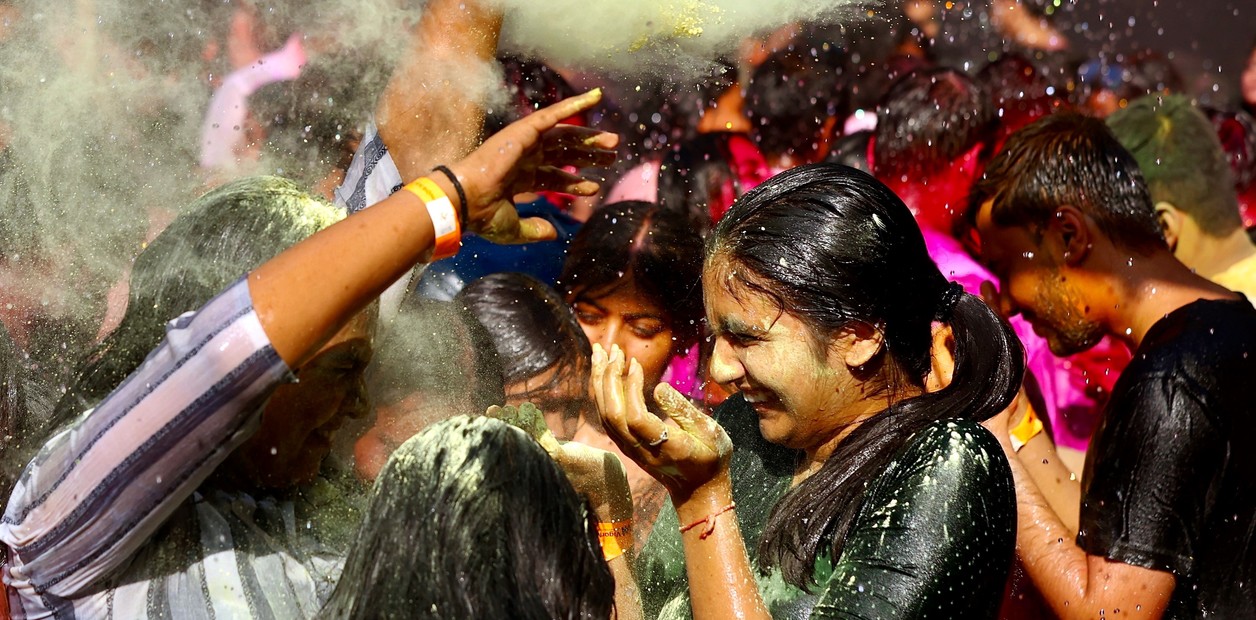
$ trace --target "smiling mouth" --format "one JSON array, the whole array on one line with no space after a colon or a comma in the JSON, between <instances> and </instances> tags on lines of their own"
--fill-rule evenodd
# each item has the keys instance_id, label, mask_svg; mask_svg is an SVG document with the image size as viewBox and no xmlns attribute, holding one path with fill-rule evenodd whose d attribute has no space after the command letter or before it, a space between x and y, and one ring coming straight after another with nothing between
<instances>
[{"instance_id":1,"label":"smiling mouth","mask_svg":"<svg viewBox=\"0 0 1256 620\"><path fill-rule=\"evenodd\" d=\"M766 410L776 408L771 406L779 401L773 394L769 393L743 390L741 394L745 400L759 415L763 415Z\"/></svg>"}]
</instances>

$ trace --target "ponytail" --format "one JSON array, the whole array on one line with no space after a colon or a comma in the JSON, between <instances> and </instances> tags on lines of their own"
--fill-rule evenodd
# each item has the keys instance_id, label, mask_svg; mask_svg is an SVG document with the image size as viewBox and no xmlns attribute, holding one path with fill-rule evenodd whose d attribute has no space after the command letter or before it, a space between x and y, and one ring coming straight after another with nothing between
<instances>
[{"instance_id":1,"label":"ponytail","mask_svg":"<svg viewBox=\"0 0 1256 620\"><path fill-rule=\"evenodd\" d=\"M942 419L984 421L1003 411L1012 401L1020 387L1025 365L1023 348L1011 327L977 297L963 292L955 302L948 321L953 330L955 367L950 384L940 390L900 401L862 422L844 439L817 472L793 488L777 503L768 519L759 547L759 563L763 570L777 565L786 581L806 591L814 584L813 567L825 544L830 545L832 559L840 556L849 529L858 513L868 485L886 469L915 433Z\"/></svg>"}]
</instances>

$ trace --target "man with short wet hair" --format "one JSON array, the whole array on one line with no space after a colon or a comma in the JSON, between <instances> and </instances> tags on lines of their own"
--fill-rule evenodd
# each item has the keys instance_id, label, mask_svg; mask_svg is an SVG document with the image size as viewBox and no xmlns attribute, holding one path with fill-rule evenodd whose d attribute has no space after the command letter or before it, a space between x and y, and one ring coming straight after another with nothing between
<instances>
[{"instance_id":1,"label":"man with short wet hair","mask_svg":"<svg viewBox=\"0 0 1256 620\"><path fill-rule=\"evenodd\" d=\"M1241 444L1256 433L1256 402L1250 398L1250 383L1256 375L1256 310L1240 296L1200 276L1173 257L1160 232L1147 188L1133 157L1125 151L1100 120L1059 113L1036 122L1013 136L973 190L970 213L979 235L983 258L1004 285L994 301L1007 314L1021 312L1060 356L1088 349L1107 333L1135 348L1134 359L1118 379L1091 445L1083 481L1079 533L1067 529L1026 474L1004 427L999 435L1015 474L1018 500L1018 550L1031 577L1055 613L1064 618L1126 617L1240 617L1250 615L1256 580L1256 453Z\"/></svg>"}]
</instances>

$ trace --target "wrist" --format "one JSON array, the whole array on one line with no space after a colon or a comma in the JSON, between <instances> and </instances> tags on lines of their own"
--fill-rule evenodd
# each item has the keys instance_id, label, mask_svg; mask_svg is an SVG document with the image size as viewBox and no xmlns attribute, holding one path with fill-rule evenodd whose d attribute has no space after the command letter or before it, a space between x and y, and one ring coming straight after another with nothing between
<instances>
[{"instance_id":1,"label":"wrist","mask_svg":"<svg viewBox=\"0 0 1256 620\"><path fill-rule=\"evenodd\" d=\"M1031 406L1025 406L1022 418L1013 426L1009 430L1008 440L1013 452L1018 452L1032 439L1044 431L1044 426Z\"/></svg>"},{"instance_id":2,"label":"wrist","mask_svg":"<svg viewBox=\"0 0 1256 620\"><path fill-rule=\"evenodd\" d=\"M434 178L422 177L404 186L404 189L420 199L426 211L433 230L433 246L431 260L438 260L452 256L457 253L461 245L461 228L456 210L443 187Z\"/></svg>"},{"instance_id":3,"label":"wrist","mask_svg":"<svg viewBox=\"0 0 1256 620\"><path fill-rule=\"evenodd\" d=\"M672 491L671 496L681 524L687 524L703 518L720 510L732 502L731 481L726 470L716 476L716 477L694 489L683 493Z\"/></svg>"}]
</instances>

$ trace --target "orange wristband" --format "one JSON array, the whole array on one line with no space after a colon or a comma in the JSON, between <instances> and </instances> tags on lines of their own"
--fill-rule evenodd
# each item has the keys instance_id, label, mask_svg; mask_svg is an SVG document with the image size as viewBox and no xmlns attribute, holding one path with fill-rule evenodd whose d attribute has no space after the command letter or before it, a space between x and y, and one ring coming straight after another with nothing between
<instances>
[{"instance_id":1,"label":"orange wristband","mask_svg":"<svg viewBox=\"0 0 1256 620\"><path fill-rule=\"evenodd\" d=\"M1014 452L1019 452L1021 448L1033 438L1044 430L1044 426L1041 420L1037 416L1032 406L1028 406L1024 417L1020 423L1010 431L1010 438Z\"/></svg>"},{"instance_id":2,"label":"orange wristband","mask_svg":"<svg viewBox=\"0 0 1256 620\"><path fill-rule=\"evenodd\" d=\"M599 541L603 550L604 560L609 561L621 556L625 551L633 546L634 540L631 520L626 520L607 523L602 521L596 524Z\"/></svg>"},{"instance_id":3,"label":"orange wristband","mask_svg":"<svg viewBox=\"0 0 1256 620\"><path fill-rule=\"evenodd\" d=\"M433 251L432 262L455 255L461 247L461 232L457 213L446 194L430 179L423 177L403 187L423 201L431 220L435 235L435 246Z\"/></svg>"}]
</instances>

